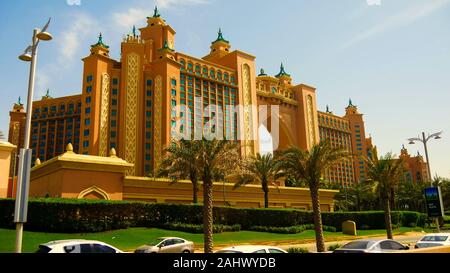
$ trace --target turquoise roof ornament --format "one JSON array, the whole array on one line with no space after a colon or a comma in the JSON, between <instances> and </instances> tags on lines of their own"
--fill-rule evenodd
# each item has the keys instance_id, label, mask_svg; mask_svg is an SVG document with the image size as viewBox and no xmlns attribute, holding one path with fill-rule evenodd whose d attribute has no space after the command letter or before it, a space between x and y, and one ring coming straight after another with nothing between
<instances>
[{"instance_id":1,"label":"turquoise roof ornament","mask_svg":"<svg viewBox=\"0 0 450 273\"><path fill-rule=\"evenodd\" d=\"M153 18L157 18L160 17L160 16L157 6L155 6L153 17Z\"/></svg>"},{"instance_id":2,"label":"turquoise roof ornament","mask_svg":"<svg viewBox=\"0 0 450 273\"><path fill-rule=\"evenodd\" d=\"M257 76L267 76L267 75L264 70L265 69L260 69L260 74Z\"/></svg>"},{"instance_id":3,"label":"turquoise roof ornament","mask_svg":"<svg viewBox=\"0 0 450 273\"><path fill-rule=\"evenodd\" d=\"M219 28L218 34L218 38L213 42L211 43L215 43L221 41L227 43L229 43L229 41L228 41L223 38L223 34L221 30L221 28Z\"/></svg>"},{"instance_id":4,"label":"turquoise roof ornament","mask_svg":"<svg viewBox=\"0 0 450 273\"><path fill-rule=\"evenodd\" d=\"M280 72L274 77L278 77L277 78L282 76L286 76L290 77L290 74L286 73L286 71L285 71L283 63L281 63L280 70Z\"/></svg>"},{"instance_id":5,"label":"turquoise roof ornament","mask_svg":"<svg viewBox=\"0 0 450 273\"><path fill-rule=\"evenodd\" d=\"M19 95L17 104L19 105L23 105L21 102L21 98Z\"/></svg>"},{"instance_id":6,"label":"turquoise roof ornament","mask_svg":"<svg viewBox=\"0 0 450 273\"><path fill-rule=\"evenodd\" d=\"M171 49L168 44L167 40L165 40L163 44L163 47L159 50L167 50L174 51L174 49Z\"/></svg>"},{"instance_id":7,"label":"turquoise roof ornament","mask_svg":"<svg viewBox=\"0 0 450 273\"><path fill-rule=\"evenodd\" d=\"M329 109L329 105L326 105L326 112L331 114L332 113Z\"/></svg>"},{"instance_id":8,"label":"turquoise roof ornament","mask_svg":"<svg viewBox=\"0 0 450 273\"><path fill-rule=\"evenodd\" d=\"M350 97L349 101L349 105L347 106L354 106Z\"/></svg>"},{"instance_id":9,"label":"turquoise roof ornament","mask_svg":"<svg viewBox=\"0 0 450 273\"><path fill-rule=\"evenodd\" d=\"M101 32L98 38L98 42L95 44L90 46L92 47L101 46L108 49L109 47L109 46L103 43L102 33Z\"/></svg>"},{"instance_id":10,"label":"turquoise roof ornament","mask_svg":"<svg viewBox=\"0 0 450 273\"><path fill-rule=\"evenodd\" d=\"M132 33L133 31L133 36L136 37L137 36L136 33L136 28L134 24L133 28Z\"/></svg>"}]
</instances>

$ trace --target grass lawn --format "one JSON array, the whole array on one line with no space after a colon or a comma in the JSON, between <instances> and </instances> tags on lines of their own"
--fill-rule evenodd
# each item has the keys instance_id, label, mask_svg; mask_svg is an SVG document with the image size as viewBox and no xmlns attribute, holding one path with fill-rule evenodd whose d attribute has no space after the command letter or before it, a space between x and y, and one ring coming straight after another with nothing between
<instances>
[{"instance_id":1,"label":"grass lawn","mask_svg":"<svg viewBox=\"0 0 450 273\"><path fill-rule=\"evenodd\" d=\"M69 239L91 239L105 242L125 251L132 251L139 246L151 241L157 237L172 236L181 237L193 241L197 247L201 247L203 240L203 234L196 234L151 228L130 228L128 229L96 233L74 234L31 232L24 231L23 246L23 252L34 252L37 248L39 244L54 240ZM259 232L250 231L230 232L226 232L214 235L214 240L215 246L228 244L243 243L265 243L269 242L288 243L301 243L314 241L314 230L308 230L298 234L282 234ZM14 252L15 230L0 229L0 253L10 252ZM357 237L345 235L339 232L324 232L326 241L355 239ZM358 236L373 236L386 234L384 230L362 230L358 232ZM403 228L395 230L395 234L400 234L413 231L421 231L421 228Z\"/></svg>"}]
</instances>

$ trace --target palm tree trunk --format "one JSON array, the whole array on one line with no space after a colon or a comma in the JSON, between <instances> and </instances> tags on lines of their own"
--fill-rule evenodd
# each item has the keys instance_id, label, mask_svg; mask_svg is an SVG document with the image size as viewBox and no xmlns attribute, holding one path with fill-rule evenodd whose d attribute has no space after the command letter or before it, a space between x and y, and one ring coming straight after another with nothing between
<instances>
[{"instance_id":1,"label":"palm tree trunk","mask_svg":"<svg viewBox=\"0 0 450 273\"><path fill-rule=\"evenodd\" d=\"M264 207L267 208L269 207L269 192L268 183L266 182L262 182L262 186L264 193Z\"/></svg>"},{"instance_id":2,"label":"palm tree trunk","mask_svg":"<svg viewBox=\"0 0 450 273\"><path fill-rule=\"evenodd\" d=\"M388 239L393 239L393 234L391 217L390 202L389 197L385 197L384 200L384 204L385 220L387 236Z\"/></svg>"},{"instance_id":3,"label":"palm tree trunk","mask_svg":"<svg viewBox=\"0 0 450 273\"><path fill-rule=\"evenodd\" d=\"M317 252L324 252L325 250L325 245L324 240L321 213L319 195L319 188L317 187L310 187L310 191L311 195L313 210L313 214L315 230L316 242Z\"/></svg>"},{"instance_id":4,"label":"palm tree trunk","mask_svg":"<svg viewBox=\"0 0 450 273\"><path fill-rule=\"evenodd\" d=\"M205 178L203 180L204 195L203 216L204 239L204 253L213 253L213 202L212 191L213 187L211 179Z\"/></svg>"}]
</instances>

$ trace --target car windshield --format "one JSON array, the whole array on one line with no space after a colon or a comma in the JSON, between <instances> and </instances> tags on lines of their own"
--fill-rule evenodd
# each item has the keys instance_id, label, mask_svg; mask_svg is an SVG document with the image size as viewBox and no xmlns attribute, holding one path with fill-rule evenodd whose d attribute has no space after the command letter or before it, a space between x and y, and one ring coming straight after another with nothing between
<instances>
[{"instance_id":1,"label":"car windshield","mask_svg":"<svg viewBox=\"0 0 450 273\"><path fill-rule=\"evenodd\" d=\"M367 249L371 247L375 242L371 241L355 241L346 244L341 248L346 249Z\"/></svg>"},{"instance_id":2,"label":"car windshield","mask_svg":"<svg viewBox=\"0 0 450 273\"><path fill-rule=\"evenodd\" d=\"M156 246L161 243L161 242L165 240L165 238L159 238L155 239L149 242L148 245L155 246Z\"/></svg>"},{"instance_id":3,"label":"car windshield","mask_svg":"<svg viewBox=\"0 0 450 273\"><path fill-rule=\"evenodd\" d=\"M434 236L427 236L423 237L420 241L428 241L439 242L443 242L447 240L448 238L448 236L440 236L436 235Z\"/></svg>"}]
</instances>

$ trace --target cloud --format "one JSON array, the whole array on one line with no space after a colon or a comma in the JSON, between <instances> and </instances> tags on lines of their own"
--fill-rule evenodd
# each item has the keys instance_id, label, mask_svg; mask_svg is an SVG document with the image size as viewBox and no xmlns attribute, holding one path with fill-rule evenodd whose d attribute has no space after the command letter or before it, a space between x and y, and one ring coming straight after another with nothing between
<instances>
[{"instance_id":1,"label":"cloud","mask_svg":"<svg viewBox=\"0 0 450 273\"><path fill-rule=\"evenodd\" d=\"M364 32L359 34L353 38L343 45L343 48L347 48L355 44L365 40L375 35L385 32L393 30L398 28L405 27L429 15L450 3L450 0L430 0L426 1L422 1L418 4L412 6L392 16L391 16Z\"/></svg>"},{"instance_id":2,"label":"cloud","mask_svg":"<svg viewBox=\"0 0 450 273\"><path fill-rule=\"evenodd\" d=\"M76 55L80 53L81 46L87 38L92 38L93 35L98 35L95 30L98 25L95 19L87 14L81 13L74 16L70 21L71 23L69 27L63 30L61 34L61 38L58 42L59 54L58 62L65 64L70 64L74 59Z\"/></svg>"}]
</instances>

